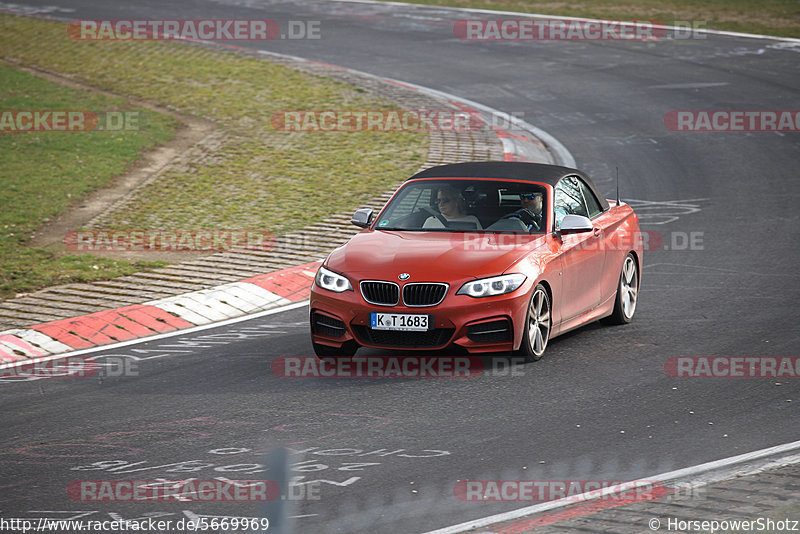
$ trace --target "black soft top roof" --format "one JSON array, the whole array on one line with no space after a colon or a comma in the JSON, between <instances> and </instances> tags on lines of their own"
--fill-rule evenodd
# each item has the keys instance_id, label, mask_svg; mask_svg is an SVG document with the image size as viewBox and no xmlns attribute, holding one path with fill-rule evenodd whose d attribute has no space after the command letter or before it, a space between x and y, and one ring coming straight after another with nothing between
<instances>
[{"instance_id":1,"label":"black soft top roof","mask_svg":"<svg viewBox=\"0 0 800 534\"><path fill-rule=\"evenodd\" d=\"M555 186L560 179L568 175L576 175L583 179L596 196L604 211L610 207L604 196L600 194L594 182L582 172L576 169L555 165L537 163L486 161L484 162L472 162L443 165L428 168L412 176L408 180L420 178L495 178L517 180L544 183Z\"/></svg>"}]
</instances>

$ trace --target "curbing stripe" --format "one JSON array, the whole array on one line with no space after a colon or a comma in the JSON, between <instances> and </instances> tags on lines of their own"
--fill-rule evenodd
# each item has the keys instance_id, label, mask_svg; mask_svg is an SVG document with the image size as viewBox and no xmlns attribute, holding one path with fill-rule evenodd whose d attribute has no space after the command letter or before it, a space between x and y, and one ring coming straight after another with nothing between
<instances>
[{"instance_id":1,"label":"curbing stripe","mask_svg":"<svg viewBox=\"0 0 800 534\"><path fill-rule=\"evenodd\" d=\"M584 502L559 511L547 513L530 518L518 520L498 528L492 527L491 534L522 534L534 528L558 523L563 521L601 512L610 509L633 504L660 500L679 491L675 488L658 485L652 488L646 487L647 491L644 495L630 498L616 498L605 500L596 500Z\"/></svg>"},{"instance_id":2,"label":"curbing stripe","mask_svg":"<svg viewBox=\"0 0 800 534\"><path fill-rule=\"evenodd\" d=\"M234 307L221 301L213 291L211 293L202 291L192 292L181 296L175 297L177 303L182 304L199 313L204 314L205 309L209 307L216 316L222 315L224 317L214 320L222 320L235 317L242 315L242 311ZM194 307L193 303L197 303L200 307Z\"/></svg>"},{"instance_id":3,"label":"curbing stripe","mask_svg":"<svg viewBox=\"0 0 800 534\"><path fill-rule=\"evenodd\" d=\"M32 345L19 337L7 334L0 335L0 344L15 354L22 352L25 357L33 357L45 355L46 353L40 349Z\"/></svg>"},{"instance_id":4,"label":"curbing stripe","mask_svg":"<svg viewBox=\"0 0 800 534\"><path fill-rule=\"evenodd\" d=\"M124 335L117 331L123 329L133 337L142 337L150 335L157 332L152 329L129 318L122 314L121 308L98 313L97 317L101 320L107 321L108 325L100 330L108 332L109 337L117 337L117 335Z\"/></svg>"},{"instance_id":5,"label":"curbing stripe","mask_svg":"<svg viewBox=\"0 0 800 534\"><path fill-rule=\"evenodd\" d=\"M276 304L286 304L286 300L268 291L257 285L250 283L237 282L223 286L226 293L248 304L253 308L249 311L257 311L265 309Z\"/></svg>"},{"instance_id":6,"label":"curbing stripe","mask_svg":"<svg viewBox=\"0 0 800 534\"><path fill-rule=\"evenodd\" d=\"M254 284L239 282L234 283L149 302L147 304L168 312L196 325L207 324L214 321L221 321L264 309L269 306L289 304L291 300L285 299ZM277 273L269 273L263 277L274 277Z\"/></svg>"},{"instance_id":7,"label":"curbing stripe","mask_svg":"<svg viewBox=\"0 0 800 534\"><path fill-rule=\"evenodd\" d=\"M11 362L133 340L173 331L230 319L307 299L310 294L311 282L321 262L317 261L261 275L238 282L148 302L45 323L26 329L16 329L0 332L0 361Z\"/></svg>"},{"instance_id":8,"label":"curbing stripe","mask_svg":"<svg viewBox=\"0 0 800 534\"><path fill-rule=\"evenodd\" d=\"M97 345L86 340L70 332L66 324L66 320L61 320L31 327L32 329L41 333L55 340L68 346L72 349L85 349L93 347ZM82 320L79 316L75 321Z\"/></svg>"},{"instance_id":9,"label":"curbing stripe","mask_svg":"<svg viewBox=\"0 0 800 534\"><path fill-rule=\"evenodd\" d=\"M289 303L289 301L281 298L274 294L256 285L239 282L235 282L207 290L207 294L223 303L227 304L237 309L242 313L249 313L262 310L266 307L276 303L283 304Z\"/></svg>"},{"instance_id":10,"label":"curbing stripe","mask_svg":"<svg viewBox=\"0 0 800 534\"><path fill-rule=\"evenodd\" d=\"M201 325L208 324L216 320L224 320L226 317L222 314L216 314L209 308L205 310L202 314L195 310L201 307L199 303L193 302L190 303L190 308L187 308L182 301L186 297L174 297L171 299L167 299L160 301L153 301L147 304L157 307L182 319L194 325Z\"/></svg>"},{"instance_id":11,"label":"curbing stripe","mask_svg":"<svg viewBox=\"0 0 800 534\"><path fill-rule=\"evenodd\" d=\"M15 362L19 360L28 359L23 356L19 356L5 346L0 344L0 363L11 363Z\"/></svg>"},{"instance_id":12,"label":"curbing stripe","mask_svg":"<svg viewBox=\"0 0 800 534\"><path fill-rule=\"evenodd\" d=\"M190 327L194 324L179 318L174 315L154 306L137 305L120 308L116 311L132 320L160 333L170 332L176 330Z\"/></svg>"},{"instance_id":13,"label":"curbing stripe","mask_svg":"<svg viewBox=\"0 0 800 534\"><path fill-rule=\"evenodd\" d=\"M93 314L88 315L71 320L67 319L65 322L69 325L67 331L82 338L92 345L101 345L117 341L118 340L100 331L109 324Z\"/></svg>"},{"instance_id":14,"label":"curbing stripe","mask_svg":"<svg viewBox=\"0 0 800 534\"><path fill-rule=\"evenodd\" d=\"M41 356L57 354L141 338L233 318L302 300L310 293L310 281L315 274L308 269L320 264L315 262L259 276L252 282L238 282L145 303L92 313L88 315L54 321L34 326L29 329L16 329L0 332L0 360L10 362ZM284 298L263 288L258 284L271 284L291 298Z\"/></svg>"},{"instance_id":15,"label":"curbing stripe","mask_svg":"<svg viewBox=\"0 0 800 534\"><path fill-rule=\"evenodd\" d=\"M72 350L70 347L51 338L35 330L29 329L13 329L4 332L3 334L15 336L39 348L47 354L55 354Z\"/></svg>"},{"instance_id":16,"label":"curbing stripe","mask_svg":"<svg viewBox=\"0 0 800 534\"><path fill-rule=\"evenodd\" d=\"M314 274L322 262L312 262L305 264L275 272L266 274L243 280L242 282L247 282L253 284L290 301L296 301L308 299L310 295L311 284Z\"/></svg>"},{"instance_id":17,"label":"curbing stripe","mask_svg":"<svg viewBox=\"0 0 800 534\"><path fill-rule=\"evenodd\" d=\"M102 315L98 315L95 319L98 326L98 333L102 334L116 342L129 340L138 338L143 336L137 334L125 328L115 321L108 320L110 315L113 319L129 321L118 315L114 309ZM144 335L150 335L150 331L148 333Z\"/></svg>"},{"instance_id":18,"label":"curbing stripe","mask_svg":"<svg viewBox=\"0 0 800 534\"><path fill-rule=\"evenodd\" d=\"M205 296L206 296L223 305L226 305L237 311L236 316L254 311L260 309L258 306L240 297L232 290L224 285L219 287L206 290Z\"/></svg>"},{"instance_id":19,"label":"curbing stripe","mask_svg":"<svg viewBox=\"0 0 800 534\"><path fill-rule=\"evenodd\" d=\"M133 305L111 310L107 310L83 316L59 320L31 327L29 331L33 332L31 341L48 353L55 354L75 349L83 349L115 342L134 339L190 326L194 324L179 319L156 308L143 305ZM44 336L50 339L50 343L44 340Z\"/></svg>"},{"instance_id":20,"label":"curbing stripe","mask_svg":"<svg viewBox=\"0 0 800 534\"><path fill-rule=\"evenodd\" d=\"M149 337L114 344L110 346L98 346L62 354L57 354L29 359L5 362L0 362L0 370L18 368L35 363L53 361L70 357L75 357L102 351L121 348L170 338L178 336L189 335L194 333L260 318L307 306L309 301L301 301L287 305L276 307L252 314L242 316L217 323L189 327L181 330L157 334Z\"/></svg>"}]
</instances>

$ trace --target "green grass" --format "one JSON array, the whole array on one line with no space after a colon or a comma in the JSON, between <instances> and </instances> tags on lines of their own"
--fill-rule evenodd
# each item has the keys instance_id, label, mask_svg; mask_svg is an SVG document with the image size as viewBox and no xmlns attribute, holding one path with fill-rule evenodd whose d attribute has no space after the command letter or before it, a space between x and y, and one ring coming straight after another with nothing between
<instances>
[{"instance_id":1,"label":"green grass","mask_svg":"<svg viewBox=\"0 0 800 534\"><path fill-rule=\"evenodd\" d=\"M101 221L102 229L212 230L217 229L267 230L277 235L352 209L371 196L386 190L419 168L427 157L428 135L408 132L360 132L304 133L275 131L270 121L274 113L287 110L388 110L397 106L357 88L235 53L179 43L152 41L75 41L69 38L65 23L0 14L0 54L9 60L64 75L106 91L214 121L222 133L222 142L195 161L169 170L162 178L138 190L128 203ZM14 247L3 249L1 297L61 282L95 278L103 271L113 276L132 267L124 262L104 262L95 258L59 258L48 252L26 248L27 236L46 220L64 211L68 205L123 171L144 150L168 138L157 133L155 114L146 113L153 120L139 135L113 136L99 133L2 134L0 148L16 153L0 163L0 186L12 194L3 197L1 229L16 235L3 238ZM6 76L3 72L4 85L16 79L16 90L3 89L0 96L3 109L56 105L54 98L28 89L45 85L19 73ZM125 100L102 101L89 99L57 104L85 109L125 109ZM78 100L77 92L51 87L51 93ZM51 263L33 268L49 255Z\"/></svg>"},{"instance_id":2,"label":"green grass","mask_svg":"<svg viewBox=\"0 0 800 534\"><path fill-rule=\"evenodd\" d=\"M172 137L176 124L171 117L132 107L124 100L61 87L30 74L0 65L0 109L5 110L82 110L98 112L114 111L139 113L139 129L134 131L47 132L0 133L0 187L4 193L0 197L0 296L5 297L40 287L73 281L103 279L130 273L160 264L119 262L87 255L69 256L28 246L31 234L50 219L55 217L88 192L104 185L139 158L140 153Z\"/></svg>"},{"instance_id":3,"label":"green grass","mask_svg":"<svg viewBox=\"0 0 800 534\"><path fill-rule=\"evenodd\" d=\"M405 0L412 3L459 7L514 11L529 13L618 20L653 20L665 24L672 24L678 21L703 22L702 28L790 37L800 37L800 3L796 0L590 0L564 1L529 0Z\"/></svg>"},{"instance_id":4,"label":"green grass","mask_svg":"<svg viewBox=\"0 0 800 534\"><path fill-rule=\"evenodd\" d=\"M171 42L149 41L74 41L68 38L64 24L17 17L0 17L6 28L0 31L0 50L27 63L73 76L103 89L144 99L181 112L208 118L218 123L226 134L225 143L202 161L167 173L166 179L143 189L132 201L103 223L118 229L266 229L277 235L353 208L360 201L395 184L422 165L427 154L428 135L405 132L362 132L304 133L275 131L270 121L274 113L287 110L376 110L397 109L391 103L348 85L328 79L311 76L274 64L234 53ZM30 41L54 43L47 47L30 46Z\"/></svg>"}]
</instances>

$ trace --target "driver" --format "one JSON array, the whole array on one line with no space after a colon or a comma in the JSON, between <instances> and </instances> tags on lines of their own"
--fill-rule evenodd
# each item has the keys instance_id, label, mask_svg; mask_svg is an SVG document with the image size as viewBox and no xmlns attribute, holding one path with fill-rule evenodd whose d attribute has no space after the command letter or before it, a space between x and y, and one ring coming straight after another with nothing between
<instances>
[{"instance_id":1,"label":"driver","mask_svg":"<svg viewBox=\"0 0 800 534\"><path fill-rule=\"evenodd\" d=\"M534 193L520 193L521 209L518 210L506 216L505 218L521 220L527 227L528 231L539 230L542 228L542 218L543 194L539 192Z\"/></svg>"},{"instance_id":2,"label":"driver","mask_svg":"<svg viewBox=\"0 0 800 534\"><path fill-rule=\"evenodd\" d=\"M481 229L481 224L477 217L466 213L466 202L462 195L451 185L447 185L440 188L437 192L437 204L439 211L446 221L451 222L463 222L474 223L476 229ZM431 216L423 223L423 228L444 228L445 226L438 217Z\"/></svg>"}]
</instances>

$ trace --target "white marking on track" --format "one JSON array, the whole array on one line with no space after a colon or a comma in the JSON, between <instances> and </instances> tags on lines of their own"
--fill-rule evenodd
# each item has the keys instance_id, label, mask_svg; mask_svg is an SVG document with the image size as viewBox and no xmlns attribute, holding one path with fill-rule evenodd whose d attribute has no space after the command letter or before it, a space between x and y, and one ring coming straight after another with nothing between
<instances>
[{"instance_id":1,"label":"white marking on track","mask_svg":"<svg viewBox=\"0 0 800 534\"><path fill-rule=\"evenodd\" d=\"M795 451L800 449L800 441L788 443L735 456L672 471L626 483L626 488L632 489L649 486L659 482L675 481L692 477L693 487L756 473L767 469L800 462L800 455L795 454L777 461L769 461L768 457ZM582 501L593 500L612 494L620 488L610 487L603 490L599 496L596 492L567 497L554 501L526 507L509 512L494 515L424 533L425 534L458 534L466 531L516 519L542 512L565 507ZM722 477L715 477L711 472L728 468L736 465L766 459L762 465L751 466L744 475L738 472L725 473Z\"/></svg>"}]
</instances>

